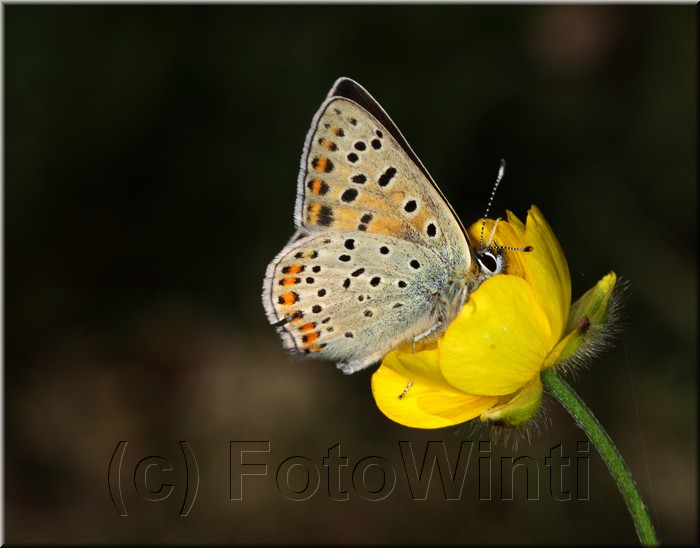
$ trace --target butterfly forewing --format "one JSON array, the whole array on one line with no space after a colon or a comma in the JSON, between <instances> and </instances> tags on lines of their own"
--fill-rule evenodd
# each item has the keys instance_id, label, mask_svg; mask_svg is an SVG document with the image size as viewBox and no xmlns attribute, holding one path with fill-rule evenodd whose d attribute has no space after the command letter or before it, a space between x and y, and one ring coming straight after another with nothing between
<instances>
[{"instance_id":1,"label":"butterfly forewing","mask_svg":"<svg viewBox=\"0 0 700 548\"><path fill-rule=\"evenodd\" d=\"M319 112L318 118L307 140L308 149L303 159L297 199L297 225L304 230L356 230L379 234L392 234L402 239L434 248L445 256L446 263L452 263L456 254L467 254L458 261L464 267L471 259L461 226L433 185L388 130L368 112L351 100L335 97L326 101Z\"/></svg>"}]
</instances>

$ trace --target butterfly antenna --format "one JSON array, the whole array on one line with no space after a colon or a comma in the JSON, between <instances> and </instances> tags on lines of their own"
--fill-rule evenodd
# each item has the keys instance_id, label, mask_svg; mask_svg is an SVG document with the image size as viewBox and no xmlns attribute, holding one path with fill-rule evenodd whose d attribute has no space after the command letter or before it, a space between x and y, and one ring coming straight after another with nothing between
<instances>
[{"instance_id":1,"label":"butterfly antenna","mask_svg":"<svg viewBox=\"0 0 700 548\"><path fill-rule=\"evenodd\" d=\"M523 252L529 252L533 251L534 247L531 245L521 247L503 246L500 245L496 243L494 246L497 250L503 250Z\"/></svg>"},{"instance_id":2,"label":"butterfly antenna","mask_svg":"<svg viewBox=\"0 0 700 548\"><path fill-rule=\"evenodd\" d=\"M480 237L480 248L483 249L484 247L483 242L483 238L486 221L497 190L500 183L504 175L505 169L505 160L501 158L499 168L496 180L491 192L484 215L482 225ZM490 242L493 236L493 232L489 241ZM494 229L495 232L495 226Z\"/></svg>"},{"instance_id":3,"label":"butterfly antenna","mask_svg":"<svg viewBox=\"0 0 700 548\"><path fill-rule=\"evenodd\" d=\"M498 250L503 250L525 252L529 252L533 250L532 246L517 247L507 246L502 246L494 242L493 241L500 218L495 221L494 226L489 237L488 241L484 247L483 237L486 221L496 192L505 172L505 160L501 159L499 169L496 180L487 204L482 224L480 239L480 249L489 248L492 244Z\"/></svg>"}]
</instances>

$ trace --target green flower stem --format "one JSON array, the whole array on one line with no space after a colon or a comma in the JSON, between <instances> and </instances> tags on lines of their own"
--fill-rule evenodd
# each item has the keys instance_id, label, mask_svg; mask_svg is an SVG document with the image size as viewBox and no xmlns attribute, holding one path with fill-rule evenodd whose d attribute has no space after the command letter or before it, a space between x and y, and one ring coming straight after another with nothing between
<instances>
[{"instance_id":1,"label":"green flower stem","mask_svg":"<svg viewBox=\"0 0 700 548\"><path fill-rule=\"evenodd\" d=\"M565 408L583 430L594 445L603 459L616 482L631 515L641 544L646 546L659 544L656 534L647 509L642 499L638 488L630 472L618 450L599 422L586 405L563 379L555 373L553 369L547 369L540 374L543 384Z\"/></svg>"}]
</instances>

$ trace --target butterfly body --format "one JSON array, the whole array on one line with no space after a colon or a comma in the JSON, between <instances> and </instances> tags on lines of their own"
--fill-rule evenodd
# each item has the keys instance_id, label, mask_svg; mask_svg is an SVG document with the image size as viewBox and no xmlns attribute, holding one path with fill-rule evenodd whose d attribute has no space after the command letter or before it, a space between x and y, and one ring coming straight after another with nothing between
<instances>
[{"instance_id":1,"label":"butterfly body","mask_svg":"<svg viewBox=\"0 0 700 548\"><path fill-rule=\"evenodd\" d=\"M362 86L344 77L337 81L314 118L306 139L299 177L295 215L296 235L267 267L262 298L269 321L275 325L286 347L295 352L338 361L338 367L348 374L373 364L394 348L437 331L455 317L469 293L491 272L482 268L456 215L390 118Z\"/></svg>"}]
</instances>

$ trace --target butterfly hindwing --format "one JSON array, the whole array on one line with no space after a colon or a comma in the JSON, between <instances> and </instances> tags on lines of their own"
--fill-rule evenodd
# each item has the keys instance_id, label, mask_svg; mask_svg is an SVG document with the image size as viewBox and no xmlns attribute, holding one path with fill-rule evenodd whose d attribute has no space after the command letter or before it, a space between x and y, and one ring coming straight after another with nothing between
<instances>
[{"instance_id":1,"label":"butterfly hindwing","mask_svg":"<svg viewBox=\"0 0 700 548\"><path fill-rule=\"evenodd\" d=\"M398 345L424 332L437 322L442 310L434 290L447 284L447 273L438 254L432 250L391 236L351 231L335 231L326 233L312 233L288 245L269 266L266 274L264 299L269 321L275 324L287 347L299 354L314 354L320 357L342 361L344 369L358 369L369 365Z\"/></svg>"}]
</instances>

